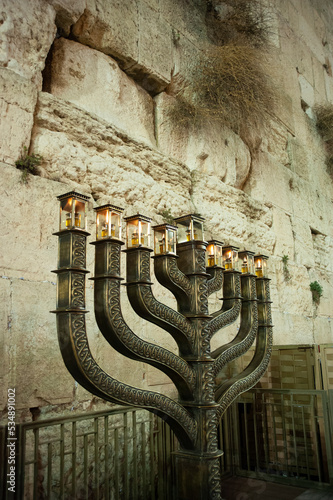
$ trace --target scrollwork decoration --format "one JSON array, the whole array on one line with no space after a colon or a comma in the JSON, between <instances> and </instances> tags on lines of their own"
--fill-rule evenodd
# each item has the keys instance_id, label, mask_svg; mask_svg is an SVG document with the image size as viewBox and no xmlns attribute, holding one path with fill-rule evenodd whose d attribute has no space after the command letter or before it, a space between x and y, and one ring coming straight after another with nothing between
<instances>
[{"instance_id":1,"label":"scrollwork decoration","mask_svg":"<svg viewBox=\"0 0 333 500\"><path fill-rule=\"evenodd\" d=\"M71 329L73 337L75 350L77 354L81 368L89 380L104 392L112 400L116 400L120 403L144 407L148 409L155 409L171 417L178 422L188 435L193 442L195 440L197 424L187 411L180 405L171 399L161 394L135 388L114 379L99 367L92 356L88 343L85 330L85 318L83 314L71 314Z\"/></svg>"},{"instance_id":2,"label":"scrollwork decoration","mask_svg":"<svg viewBox=\"0 0 333 500\"><path fill-rule=\"evenodd\" d=\"M85 278L84 274L80 273L72 273L72 277L71 298L71 304L73 307L77 307L82 308L85 306Z\"/></svg>"},{"instance_id":3,"label":"scrollwork decoration","mask_svg":"<svg viewBox=\"0 0 333 500\"><path fill-rule=\"evenodd\" d=\"M192 286L190 281L178 268L175 259L170 259L169 262L169 276L173 283L180 287L189 297L192 292Z\"/></svg>"},{"instance_id":4,"label":"scrollwork decoration","mask_svg":"<svg viewBox=\"0 0 333 500\"><path fill-rule=\"evenodd\" d=\"M113 243L109 243L108 252L108 266L107 270L108 274L120 275L120 252L121 248L119 244Z\"/></svg>"},{"instance_id":5,"label":"scrollwork decoration","mask_svg":"<svg viewBox=\"0 0 333 500\"><path fill-rule=\"evenodd\" d=\"M119 281L112 280L108 280L107 290L108 300L108 312L113 333L130 352L143 359L148 363L151 361L158 362L162 371L164 370L164 367L168 367L180 376L189 387L193 388L195 381L194 372L186 362L171 352L157 345L146 342L139 338L127 325L123 319L121 311L120 300L120 285Z\"/></svg>"},{"instance_id":6,"label":"scrollwork decoration","mask_svg":"<svg viewBox=\"0 0 333 500\"><path fill-rule=\"evenodd\" d=\"M74 233L72 236L73 240L73 253L72 251L73 259L73 267L80 267L84 268L85 266L86 259L85 252L85 245L86 239L84 235Z\"/></svg>"}]
</instances>

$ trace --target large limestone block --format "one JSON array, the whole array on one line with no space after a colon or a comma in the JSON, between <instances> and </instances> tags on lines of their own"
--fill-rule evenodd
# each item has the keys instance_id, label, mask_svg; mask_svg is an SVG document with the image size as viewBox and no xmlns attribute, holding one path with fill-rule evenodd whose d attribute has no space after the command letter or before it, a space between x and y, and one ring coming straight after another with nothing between
<instances>
[{"instance_id":1,"label":"large limestone block","mask_svg":"<svg viewBox=\"0 0 333 500\"><path fill-rule=\"evenodd\" d=\"M314 344L313 319L310 317L305 317L300 315L290 314L278 311L275 311L273 316L274 330L273 332L274 336L274 344L277 345Z\"/></svg>"},{"instance_id":2,"label":"large limestone block","mask_svg":"<svg viewBox=\"0 0 333 500\"><path fill-rule=\"evenodd\" d=\"M155 143L154 133L153 100L145 91L119 69L118 64L112 59L104 54L78 43L61 38L55 41L51 69L50 93L63 99L69 101L109 122L123 130L133 137L151 144Z\"/></svg>"},{"instance_id":3,"label":"large limestone block","mask_svg":"<svg viewBox=\"0 0 333 500\"><path fill-rule=\"evenodd\" d=\"M87 0L87 5L84 13L74 26L72 32L76 40L82 43L114 57L121 62L125 68L138 60L139 20L138 21L137 0Z\"/></svg>"},{"instance_id":4,"label":"large limestone block","mask_svg":"<svg viewBox=\"0 0 333 500\"><path fill-rule=\"evenodd\" d=\"M304 316L312 316L313 309L312 308L312 301L309 285L310 284L308 272L305 266L299 265L288 261L288 267L290 274L290 280L286 281L281 271L278 276L277 282L279 297L279 310L289 314Z\"/></svg>"},{"instance_id":5,"label":"large limestone block","mask_svg":"<svg viewBox=\"0 0 333 500\"><path fill-rule=\"evenodd\" d=\"M290 167L292 171L305 180L309 180L310 173L309 168L310 163L311 153L308 147L305 146L307 144L295 137L289 137L287 148L289 158L290 162Z\"/></svg>"},{"instance_id":6,"label":"large limestone block","mask_svg":"<svg viewBox=\"0 0 333 500\"><path fill-rule=\"evenodd\" d=\"M196 42L201 39L205 39L207 35L207 27L205 21L205 19L207 8L206 2L202 2L199 0L192 0L189 2L180 2L176 0L165 0L160 3L160 11L164 21L168 23L172 26L176 33L179 32L185 35L185 37Z\"/></svg>"},{"instance_id":7,"label":"large limestone block","mask_svg":"<svg viewBox=\"0 0 333 500\"><path fill-rule=\"evenodd\" d=\"M318 233L320 234L312 234L313 248L314 258L316 266L322 270L328 272L333 273L333 264L332 260L333 244L333 239L332 235L328 236Z\"/></svg>"},{"instance_id":8,"label":"large limestone block","mask_svg":"<svg viewBox=\"0 0 333 500\"><path fill-rule=\"evenodd\" d=\"M301 97L302 101L309 107L313 107L315 102L315 94L313 85L301 74L299 74L299 81Z\"/></svg>"},{"instance_id":9,"label":"large limestone block","mask_svg":"<svg viewBox=\"0 0 333 500\"><path fill-rule=\"evenodd\" d=\"M37 92L34 84L30 81L11 70L4 68L0 68L0 134L1 138L0 145L0 161L13 164L22 154L24 146L28 147L30 140L33 123L33 114L37 98Z\"/></svg>"},{"instance_id":10,"label":"large limestone block","mask_svg":"<svg viewBox=\"0 0 333 500\"><path fill-rule=\"evenodd\" d=\"M53 178L58 175L67 185L92 193L99 204L108 200L131 211L128 215L141 211L146 214L155 214L171 207L174 214L179 215L191 209L189 193L191 186L191 177L189 169L182 164L172 160L144 144L135 141L106 122L73 105L46 93L40 93L33 143L34 149L39 151L45 159L41 170L43 175Z\"/></svg>"},{"instance_id":11,"label":"large limestone block","mask_svg":"<svg viewBox=\"0 0 333 500\"><path fill-rule=\"evenodd\" d=\"M27 280L55 282L55 275L50 272L56 267L57 251L57 238L51 234L58 230L58 202L56 196L68 191L68 186L35 176L29 176L28 184L21 184L21 172L7 165L1 164L1 171L2 175L0 187L0 195L2 202L2 229L0 237L0 274L11 277L20 278Z\"/></svg>"},{"instance_id":12,"label":"large limestone block","mask_svg":"<svg viewBox=\"0 0 333 500\"><path fill-rule=\"evenodd\" d=\"M324 75L325 80L326 96L327 101L332 102L333 102L333 78L325 72Z\"/></svg>"},{"instance_id":13,"label":"large limestone block","mask_svg":"<svg viewBox=\"0 0 333 500\"><path fill-rule=\"evenodd\" d=\"M249 174L251 159L249 150L240 137L229 129L208 120L200 126L190 120L186 122L181 115L170 114L170 109L175 109L176 101L174 97L169 96L165 93L161 93L155 99L156 104L158 145L162 152L173 157L179 161L184 162L191 170L195 169L207 176L213 175L219 178L224 182L237 188L242 188Z\"/></svg>"},{"instance_id":14,"label":"large limestone block","mask_svg":"<svg viewBox=\"0 0 333 500\"><path fill-rule=\"evenodd\" d=\"M267 152L276 158L278 162L283 165L288 166L290 160L287 152L288 138L290 134L288 131L289 127L285 127L282 120L279 115L280 120L272 120L270 121L268 133L262 135L261 149Z\"/></svg>"},{"instance_id":15,"label":"large limestone block","mask_svg":"<svg viewBox=\"0 0 333 500\"><path fill-rule=\"evenodd\" d=\"M46 57L56 33L55 18L55 9L43 0L33 0L28 2L25 0L2 0L2 9L0 15L0 66L5 67L26 78L34 83L37 87L41 88L42 80L41 72L44 67Z\"/></svg>"},{"instance_id":16,"label":"large limestone block","mask_svg":"<svg viewBox=\"0 0 333 500\"><path fill-rule=\"evenodd\" d=\"M154 94L163 91L170 82L173 65L172 48L172 28L160 15L155 9L144 1L140 1L138 5L139 17L139 50L137 63L127 69L126 73L130 75L144 87L148 91Z\"/></svg>"},{"instance_id":17,"label":"large limestone block","mask_svg":"<svg viewBox=\"0 0 333 500\"><path fill-rule=\"evenodd\" d=\"M294 255L294 241L293 230L290 216L282 210L278 208L273 207L273 228L275 232L276 236L276 244L274 250L275 255L281 256L288 255L289 259L293 259Z\"/></svg>"},{"instance_id":18,"label":"large limestone block","mask_svg":"<svg viewBox=\"0 0 333 500\"><path fill-rule=\"evenodd\" d=\"M314 344L333 344L333 327L331 319L320 316L317 316L314 320Z\"/></svg>"},{"instance_id":19,"label":"large limestone block","mask_svg":"<svg viewBox=\"0 0 333 500\"><path fill-rule=\"evenodd\" d=\"M156 2L151 2L132 0L121 1L117 0L88 0L86 9L83 15L75 25L72 32L76 40L113 57L117 60L122 68L150 92L155 93L164 89L171 79L172 60L171 44L172 38L172 28L160 15L157 8Z\"/></svg>"},{"instance_id":20,"label":"large limestone block","mask_svg":"<svg viewBox=\"0 0 333 500\"><path fill-rule=\"evenodd\" d=\"M312 237L311 229L308 223L293 216L292 221L292 229L294 237L294 248L295 262L308 268L313 267L315 263L314 256L313 235Z\"/></svg>"},{"instance_id":21,"label":"large limestone block","mask_svg":"<svg viewBox=\"0 0 333 500\"><path fill-rule=\"evenodd\" d=\"M277 161L271 154L261 151L252 162L251 175L246 185L246 192L250 194L252 197L269 202L281 209L289 213L292 211L292 206L288 187L290 179L292 175L289 170ZM273 178L275 182L271 182Z\"/></svg>"},{"instance_id":22,"label":"large limestone block","mask_svg":"<svg viewBox=\"0 0 333 500\"><path fill-rule=\"evenodd\" d=\"M325 77L326 71L323 66L317 59L313 57L312 59L314 78L315 101L317 103L321 103L326 100Z\"/></svg>"},{"instance_id":23,"label":"large limestone block","mask_svg":"<svg viewBox=\"0 0 333 500\"><path fill-rule=\"evenodd\" d=\"M291 190L292 211L295 216L309 224L309 225L315 232L319 232L325 235L329 232L330 235L333 220L333 216L331 206L331 198L325 196L315 189L312 184L298 177L296 177Z\"/></svg>"},{"instance_id":24,"label":"large limestone block","mask_svg":"<svg viewBox=\"0 0 333 500\"><path fill-rule=\"evenodd\" d=\"M298 29L299 35L301 39L307 47L307 51L312 51L318 60L324 65L325 59L325 48L323 44L323 32L318 32L318 27L316 31L315 21L316 23L316 13L314 7L307 2L302 2L302 16L300 16Z\"/></svg>"},{"instance_id":25,"label":"large limestone block","mask_svg":"<svg viewBox=\"0 0 333 500\"><path fill-rule=\"evenodd\" d=\"M258 200L250 197L241 191L225 184L220 179L213 175L208 176L196 175L193 184L193 197L195 210L203 215L206 219L205 228L205 238L209 239L213 238L224 241L226 243L233 243L246 248L264 252L273 253L276 237L272 227L272 215L271 208Z\"/></svg>"},{"instance_id":26,"label":"large limestone block","mask_svg":"<svg viewBox=\"0 0 333 500\"><path fill-rule=\"evenodd\" d=\"M15 353L11 358L11 376L15 378L15 384L17 396L16 404L18 408L42 406L46 404L55 404L71 400L74 382L65 367L59 351L56 329L55 318L49 311L54 308L56 287L50 283L14 279L12 287L12 305L11 346Z\"/></svg>"}]
</instances>

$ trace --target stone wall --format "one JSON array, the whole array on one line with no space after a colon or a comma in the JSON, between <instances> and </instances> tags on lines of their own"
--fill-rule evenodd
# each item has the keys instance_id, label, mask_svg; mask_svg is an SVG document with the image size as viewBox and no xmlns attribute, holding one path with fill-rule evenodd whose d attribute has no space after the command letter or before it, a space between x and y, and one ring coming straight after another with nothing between
<instances>
[{"instance_id":1,"label":"stone wall","mask_svg":"<svg viewBox=\"0 0 333 500\"><path fill-rule=\"evenodd\" d=\"M56 196L74 188L91 196L88 230L94 235L93 207L109 201L125 208L125 216L140 212L152 217L155 223L162 223L161 213L170 207L174 216L196 211L206 218L206 239L215 238L269 255L275 344L309 344L332 343L333 255L333 184L325 165L324 145L315 128L314 105L327 102L333 104L333 9L330 0L280 0L273 2L273 27L270 72L279 89L281 99L266 128L256 140L256 148L226 126L222 127L209 120L197 127L172 120L168 111L174 99L168 90L173 75L181 72L210 41L207 26L207 2L203 0L31 0L2 0L0 29L1 183L2 216L1 247L1 346L3 354L0 369L0 405L5 410L7 387L17 387L17 406L23 420L31 418L30 408L61 405L64 410L98 403L74 382L64 366L58 346L54 316L49 313L55 306L55 277L50 271L56 267L57 239L51 234L57 230L58 210ZM89 337L94 355L105 370L118 373L121 380L140 387L174 393L172 383L156 370L144 364L125 360L107 345L98 331L92 311L88 316ZM161 330L136 317L123 293L124 314L130 326L144 338L175 350L174 341ZM14 167L24 148L43 157L38 176L29 176L27 185L21 183L21 172ZM309 283L316 280L323 286L323 295L318 306L313 303ZM174 298L156 283L155 292L158 299L174 307ZM215 338L215 344L230 340L235 330L230 328ZM90 281L87 287L87 309L93 311L93 286ZM288 254L290 279L286 280L281 259ZM88 245L88 269L93 270L93 249ZM219 303L216 296L210 305L216 309Z\"/></svg>"}]
</instances>

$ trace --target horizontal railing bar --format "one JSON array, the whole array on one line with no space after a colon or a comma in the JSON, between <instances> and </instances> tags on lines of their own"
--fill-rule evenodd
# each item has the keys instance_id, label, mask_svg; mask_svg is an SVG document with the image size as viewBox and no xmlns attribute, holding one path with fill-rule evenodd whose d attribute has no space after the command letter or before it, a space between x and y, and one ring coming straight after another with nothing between
<instances>
[{"instance_id":1,"label":"horizontal railing bar","mask_svg":"<svg viewBox=\"0 0 333 500\"><path fill-rule=\"evenodd\" d=\"M38 421L30 422L26 422L15 424L26 430L35 428L36 427L45 427L51 425L59 425L63 424L67 422L72 422L76 421L93 419L97 416L107 416L115 414L121 414L125 413L129 411L133 411L133 407L129 406L124 406L126 407L116 408L111 410L94 412L78 415L70 415L59 418L60 417L55 417L51 419L42 420ZM135 410L140 411L140 408ZM0 427L1 429L5 427Z\"/></svg>"},{"instance_id":2,"label":"horizontal railing bar","mask_svg":"<svg viewBox=\"0 0 333 500\"><path fill-rule=\"evenodd\" d=\"M273 389L257 388L253 388L248 391L239 397L241 398L245 395L249 393L259 393L280 394L289 394L310 395L317 395L326 394L327 392L326 390L308 389Z\"/></svg>"}]
</instances>

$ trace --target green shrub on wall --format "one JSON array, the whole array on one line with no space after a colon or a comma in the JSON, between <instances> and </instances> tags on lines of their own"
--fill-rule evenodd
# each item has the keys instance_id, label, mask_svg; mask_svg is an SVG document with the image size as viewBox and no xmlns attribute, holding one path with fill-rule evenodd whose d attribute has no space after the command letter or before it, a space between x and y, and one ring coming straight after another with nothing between
<instances>
[{"instance_id":1,"label":"green shrub on wall","mask_svg":"<svg viewBox=\"0 0 333 500\"><path fill-rule=\"evenodd\" d=\"M310 289L312 293L312 297L314 302L318 304L323 293L323 289L321 285L317 282L319 281L315 281L310 283Z\"/></svg>"},{"instance_id":2,"label":"green shrub on wall","mask_svg":"<svg viewBox=\"0 0 333 500\"><path fill-rule=\"evenodd\" d=\"M28 147L24 146L22 155L15 163L16 168L22 171L21 178L21 182L26 185L28 181L28 174L37 175L39 170L37 168L41 163L43 159L42 155L32 153L30 156L28 153Z\"/></svg>"}]
</instances>

